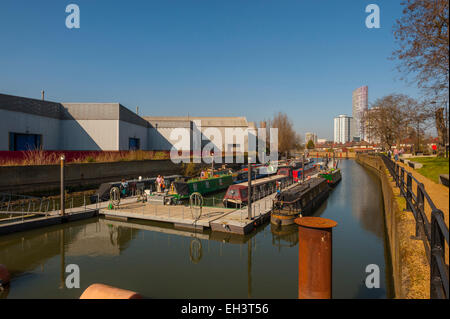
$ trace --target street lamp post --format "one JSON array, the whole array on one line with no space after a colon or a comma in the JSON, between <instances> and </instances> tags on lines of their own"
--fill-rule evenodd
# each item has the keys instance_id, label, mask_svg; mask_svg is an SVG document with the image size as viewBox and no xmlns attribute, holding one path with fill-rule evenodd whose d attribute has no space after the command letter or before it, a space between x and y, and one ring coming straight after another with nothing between
<instances>
[{"instance_id":1,"label":"street lamp post","mask_svg":"<svg viewBox=\"0 0 450 319\"><path fill-rule=\"evenodd\" d=\"M211 177L215 176L214 175L214 152L211 152L210 154L211 156L211 160L212 158L211 163L212 163L211 166L212 164L211 169Z\"/></svg>"}]
</instances>

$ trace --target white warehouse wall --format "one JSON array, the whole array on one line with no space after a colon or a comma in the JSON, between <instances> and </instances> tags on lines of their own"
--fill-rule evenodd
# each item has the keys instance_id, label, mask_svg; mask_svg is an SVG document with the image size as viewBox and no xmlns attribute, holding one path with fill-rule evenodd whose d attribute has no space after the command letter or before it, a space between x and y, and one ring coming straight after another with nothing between
<instances>
[{"instance_id":1,"label":"white warehouse wall","mask_svg":"<svg viewBox=\"0 0 450 319\"><path fill-rule=\"evenodd\" d=\"M118 136L119 132L119 120L62 120L61 122L63 135L62 140L63 145L61 149L68 150L76 150L97 151L101 150L106 151L114 151L119 150Z\"/></svg>"},{"instance_id":2,"label":"white warehouse wall","mask_svg":"<svg viewBox=\"0 0 450 319\"><path fill-rule=\"evenodd\" d=\"M170 138L172 131L176 128L158 128L158 129L150 127L148 128L149 150L166 150L170 151L175 143L179 144L177 140L171 140ZM182 146L189 149L190 142L186 140L186 143ZM188 127L185 129L189 131Z\"/></svg>"},{"instance_id":3,"label":"white warehouse wall","mask_svg":"<svg viewBox=\"0 0 450 319\"><path fill-rule=\"evenodd\" d=\"M21 112L16 112L0 109L0 151L9 151L9 132L17 133L38 134L42 135L42 147L46 150L59 150L61 146L60 143L60 120L55 118L44 117L37 115L29 114Z\"/></svg>"}]
</instances>

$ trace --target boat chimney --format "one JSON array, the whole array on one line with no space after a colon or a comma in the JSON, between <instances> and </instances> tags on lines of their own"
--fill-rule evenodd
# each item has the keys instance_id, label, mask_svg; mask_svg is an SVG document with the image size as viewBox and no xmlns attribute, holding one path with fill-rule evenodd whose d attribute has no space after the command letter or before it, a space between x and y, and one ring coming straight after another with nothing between
<instances>
[{"instance_id":1,"label":"boat chimney","mask_svg":"<svg viewBox=\"0 0 450 319\"><path fill-rule=\"evenodd\" d=\"M42 101L45 101L45 91L43 90L42 89L41 94Z\"/></svg>"},{"instance_id":2,"label":"boat chimney","mask_svg":"<svg viewBox=\"0 0 450 319\"><path fill-rule=\"evenodd\" d=\"M136 114L139 115L139 106L137 106L136 109Z\"/></svg>"}]
</instances>

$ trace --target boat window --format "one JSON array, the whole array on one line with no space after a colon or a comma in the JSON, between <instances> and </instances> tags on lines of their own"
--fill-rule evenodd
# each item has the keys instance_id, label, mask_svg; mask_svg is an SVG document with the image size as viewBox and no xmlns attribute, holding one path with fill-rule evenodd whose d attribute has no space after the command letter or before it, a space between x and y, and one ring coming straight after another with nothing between
<instances>
[{"instance_id":1,"label":"boat window","mask_svg":"<svg viewBox=\"0 0 450 319\"><path fill-rule=\"evenodd\" d=\"M237 193L235 189L229 189L227 195L227 196L232 197L234 197L236 194Z\"/></svg>"},{"instance_id":2,"label":"boat window","mask_svg":"<svg viewBox=\"0 0 450 319\"><path fill-rule=\"evenodd\" d=\"M246 198L248 195L248 189L241 189L241 196L242 198Z\"/></svg>"}]
</instances>

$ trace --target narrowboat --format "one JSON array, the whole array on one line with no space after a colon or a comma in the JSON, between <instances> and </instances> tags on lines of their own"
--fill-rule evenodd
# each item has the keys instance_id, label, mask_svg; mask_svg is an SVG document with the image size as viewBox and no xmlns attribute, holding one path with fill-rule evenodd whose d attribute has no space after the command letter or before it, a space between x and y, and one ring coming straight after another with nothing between
<instances>
[{"instance_id":1,"label":"narrowboat","mask_svg":"<svg viewBox=\"0 0 450 319\"><path fill-rule=\"evenodd\" d=\"M268 165L258 165L254 164L253 166L252 164L252 180L261 178L269 176L277 173L277 171L274 166L270 164ZM248 181L248 167L243 166L241 170L237 172L237 176L235 179L235 184L237 184Z\"/></svg>"},{"instance_id":2,"label":"narrowboat","mask_svg":"<svg viewBox=\"0 0 450 319\"><path fill-rule=\"evenodd\" d=\"M248 181L248 171L242 170L239 171L233 174L233 184L239 184ZM258 176L256 171L252 170L252 180L256 180L257 179L261 177L259 176Z\"/></svg>"},{"instance_id":3,"label":"narrowboat","mask_svg":"<svg viewBox=\"0 0 450 319\"><path fill-rule=\"evenodd\" d=\"M283 166L278 169L278 170L277 174L286 175L290 175L294 182L299 182L302 180L303 168L297 169L294 168L290 166ZM312 163L307 163L309 164L305 164L305 169L304 167L305 172L305 176L308 176L313 174L316 170L316 165Z\"/></svg>"},{"instance_id":4,"label":"narrowboat","mask_svg":"<svg viewBox=\"0 0 450 319\"><path fill-rule=\"evenodd\" d=\"M338 167L338 169L331 169L327 171L320 174L318 175L321 177L327 180L327 183L332 187L334 187L342 180L341 171Z\"/></svg>"},{"instance_id":5,"label":"narrowboat","mask_svg":"<svg viewBox=\"0 0 450 319\"><path fill-rule=\"evenodd\" d=\"M170 184L170 188L168 194L179 200L189 198L191 194L195 193L199 193L203 195L219 191L227 188L233 184L233 178L232 174L224 174L220 175L215 175L211 177L203 178L199 178L191 179L187 181L174 181Z\"/></svg>"},{"instance_id":6,"label":"narrowboat","mask_svg":"<svg viewBox=\"0 0 450 319\"><path fill-rule=\"evenodd\" d=\"M301 215L304 216L310 216L328 197L330 188L325 178L319 177L315 177L295 186L285 190L277 194L273 202L273 207L271 215L271 224L282 226L294 224L294 220Z\"/></svg>"},{"instance_id":7,"label":"narrowboat","mask_svg":"<svg viewBox=\"0 0 450 319\"><path fill-rule=\"evenodd\" d=\"M257 199L264 197L276 191L277 185L282 184L280 185L286 184L290 181L290 177L285 175L277 175L279 174L271 176L262 178L252 181L252 198ZM223 201L224 207L239 207L242 205L248 205L248 181L239 184L235 184L230 186L227 191L224 197Z\"/></svg>"},{"instance_id":8,"label":"narrowboat","mask_svg":"<svg viewBox=\"0 0 450 319\"><path fill-rule=\"evenodd\" d=\"M292 167L288 166L283 166L277 169L277 175L281 175L290 177L291 179L293 175L293 171Z\"/></svg>"},{"instance_id":9,"label":"narrowboat","mask_svg":"<svg viewBox=\"0 0 450 319\"><path fill-rule=\"evenodd\" d=\"M316 165L312 163L307 163L309 164L305 165L304 172L305 170L305 177L306 177L313 174L317 169ZM293 171L293 176L294 182L298 182L302 181L303 177L303 168L298 169L294 170Z\"/></svg>"},{"instance_id":10,"label":"narrowboat","mask_svg":"<svg viewBox=\"0 0 450 319\"><path fill-rule=\"evenodd\" d=\"M143 193L145 189L155 190L156 176L151 178L146 178L126 180L124 181L128 184L128 188L121 192L122 196L131 196L139 192ZM95 203L99 200L100 202L104 201L108 201L110 198L110 192L113 187L118 187L120 190L122 187L122 181L117 181L113 182L102 183L94 194L90 196L91 203ZM172 175L170 176L164 176L164 180L169 184L174 181L184 177L180 175Z\"/></svg>"}]
</instances>

